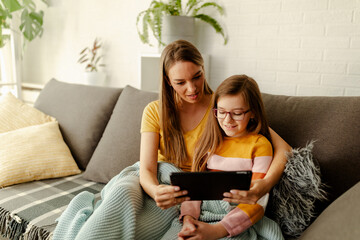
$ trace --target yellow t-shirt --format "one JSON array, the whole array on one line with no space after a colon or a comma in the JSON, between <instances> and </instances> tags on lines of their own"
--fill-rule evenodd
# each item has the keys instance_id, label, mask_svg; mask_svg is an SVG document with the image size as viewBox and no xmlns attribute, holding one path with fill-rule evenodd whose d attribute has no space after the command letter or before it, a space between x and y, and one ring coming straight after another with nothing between
<instances>
[{"instance_id":1,"label":"yellow t-shirt","mask_svg":"<svg viewBox=\"0 0 360 240\"><path fill-rule=\"evenodd\" d=\"M163 133L160 127L159 104L159 99L148 104L145 108L143 112L141 127L141 133L146 132L155 132L160 134L160 144L158 152L158 161L167 161L164 155L164 146ZM202 133L204 129L206 121L210 111L210 104L206 113L198 125L193 129L189 131L184 133L184 139L186 147L186 150L188 158L187 162L183 165L178 167L185 171L190 171L191 169L192 160L194 149L196 142Z\"/></svg>"}]
</instances>

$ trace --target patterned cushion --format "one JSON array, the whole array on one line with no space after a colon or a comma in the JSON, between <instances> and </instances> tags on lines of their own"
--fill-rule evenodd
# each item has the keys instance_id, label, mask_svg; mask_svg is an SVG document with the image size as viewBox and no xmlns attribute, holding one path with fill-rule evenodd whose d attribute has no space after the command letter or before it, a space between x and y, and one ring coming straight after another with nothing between
<instances>
[{"instance_id":1,"label":"patterned cushion","mask_svg":"<svg viewBox=\"0 0 360 240\"><path fill-rule=\"evenodd\" d=\"M80 172L68 148L63 139L57 122L51 122L38 125L36 125L0 134L0 187L36 180L50 178L61 177L80 173Z\"/></svg>"},{"instance_id":2,"label":"patterned cushion","mask_svg":"<svg viewBox=\"0 0 360 240\"><path fill-rule=\"evenodd\" d=\"M30 106L18 99L10 93L3 95L0 99L0 133L1 133L18 129L34 125L41 124L52 121L55 121L55 118L51 117L36 109Z\"/></svg>"}]
</instances>

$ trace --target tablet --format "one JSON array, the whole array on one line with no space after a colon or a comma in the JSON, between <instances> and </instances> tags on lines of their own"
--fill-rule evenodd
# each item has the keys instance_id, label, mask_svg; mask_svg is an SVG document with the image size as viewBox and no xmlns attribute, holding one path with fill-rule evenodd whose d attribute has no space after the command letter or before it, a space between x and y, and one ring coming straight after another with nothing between
<instances>
[{"instance_id":1,"label":"tablet","mask_svg":"<svg viewBox=\"0 0 360 240\"><path fill-rule=\"evenodd\" d=\"M220 200L224 198L223 195L224 192L228 192L233 189L244 190L249 190L251 181L252 173L251 171L221 171L217 172L174 172L170 174L171 185L179 186L181 190L188 190L188 195L191 200Z\"/></svg>"}]
</instances>

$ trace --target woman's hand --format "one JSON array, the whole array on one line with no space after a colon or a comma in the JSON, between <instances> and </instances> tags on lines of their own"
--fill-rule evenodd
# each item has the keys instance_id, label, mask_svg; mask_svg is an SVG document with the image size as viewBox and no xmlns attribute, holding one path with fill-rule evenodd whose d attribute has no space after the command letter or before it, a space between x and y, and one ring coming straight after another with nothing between
<instances>
[{"instance_id":1,"label":"woman's hand","mask_svg":"<svg viewBox=\"0 0 360 240\"><path fill-rule=\"evenodd\" d=\"M180 196L184 196L188 193L187 192L186 190L180 191L180 189L178 186L162 185L157 185L155 188L154 195L154 199L158 207L162 209L166 209L181 203L184 201L189 200L191 199L188 197L182 197Z\"/></svg>"},{"instance_id":2,"label":"woman's hand","mask_svg":"<svg viewBox=\"0 0 360 240\"><path fill-rule=\"evenodd\" d=\"M269 186L269 185L265 179L257 179L259 180L254 180L251 182L251 186L249 191L233 190L229 192L225 192L223 196L226 197L222 200L232 203L241 204L239 203L248 204L254 204L263 196L270 191Z\"/></svg>"},{"instance_id":3,"label":"woman's hand","mask_svg":"<svg viewBox=\"0 0 360 240\"><path fill-rule=\"evenodd\" d=\"M218 239L227 236L228 234L226 230L221 223L214 224L210 224L199 221L196 220L191 217L187 218L184 217L184 224L182 230L178 233L179 240L203 240L203 239L207 240Z\"/></svg>"}]
</instances>

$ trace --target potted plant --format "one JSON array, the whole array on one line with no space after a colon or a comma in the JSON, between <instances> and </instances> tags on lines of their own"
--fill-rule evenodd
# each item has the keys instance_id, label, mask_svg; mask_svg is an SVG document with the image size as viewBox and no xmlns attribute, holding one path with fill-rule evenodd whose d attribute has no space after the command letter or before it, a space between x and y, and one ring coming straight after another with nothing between
<instances>
[{"instance_id":1,"label":"potted plant","mask_svg":"<svg viewBox=\"0 0 360 240\"><path fill-rule=\"evenodd\" d=\"M221 34L224 39L224 44L226 44L228 40L223 28L217 20L210 16L201 12L205 9L209 7L213 7L222 15L224 14L224 10L220 5L215 2L209 2L202 0L188 0L184 7L181 0L170 0L166 3L162 1L153 0L150 5L149 8L143 11L138 14L136 23L139 36L142 42L146 44L152 45L149 40L149 30L151 30L155 38L158 42L159 47L163 46L167 44L163 40L163 22L165 16L185 16L189 17L193 19L198 19L206 23L211 25L218 34ZM178 27L174 27L171 29L179 29ZM140 27L140 23L142 23L142 30ZM181 29L185 27L184 25Z\"/></svg>"},{"instance_id":2,"label":"potted plant","mask_svg":"<svg viewBox=\"0 0 360 240\"><path fill-rule=\"evenodd\" d=\"M79 60L78 58L78 63L83 64L85 64L85 74L84 74L86 82L92 85L103 85L105 81L106 76L104 72L99 72L100 68L105 67L105 64L101 63L101 61L103 57L100 53L102 46L100 39L96 38L95 39L91 47L85 47L82 51L81 49Z\"/></svg>"},{"instance_id":3,"label":"potted plant","mask_svg":"<svg viewBox=\"0 0 360 240\"><path fill-rule=\"evenodd\" d=\"M18 28L21 32L24 37L26 41L31 41L37 37L41 36L43 32L43 21L44 11L37 11L36 8L35 0L1 0L0 3L0 48L6 45L6 41L9 37L9 35L3 33L3 29L10 29L12 26L11 22L14 16L19 18L20 20ZM40 0L47 5L49 0ZM16 30L15 28L11 30Z\"/></svg>"}]
</instances>

